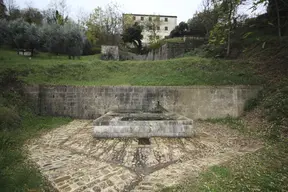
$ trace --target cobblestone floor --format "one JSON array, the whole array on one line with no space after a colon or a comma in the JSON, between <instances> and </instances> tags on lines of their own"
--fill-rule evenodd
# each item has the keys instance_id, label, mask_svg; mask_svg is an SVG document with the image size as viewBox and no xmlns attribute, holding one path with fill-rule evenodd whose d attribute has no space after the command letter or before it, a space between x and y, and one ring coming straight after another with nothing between
<instances>
[{"instance_id":1,"label":"cobblestone floor","mask_svg":"<svg viewBox=\"0 0 288 192\"><path fill-rule=\"evenodd\" d=\"M150 138L151 145L139 145L137 139L96 139L92 137L92 121L82 120L75 120L69 124L58 128L45 134L40 138L30 141L27 146L30 154L30 159L38 165L41 171L58 191L88 192L89 191L94 192L101 191L105 192L122 191L154 191L163 187L177 184L188 176L196 175L202 170L212 165L218 164L248 152L253 152L261 147L261 143L257 141L241 136L236 130L232 130L224 126L215 125L197 122L195 126L197 127L197 136L194 138Z\"/></svg>"}]
</instances>

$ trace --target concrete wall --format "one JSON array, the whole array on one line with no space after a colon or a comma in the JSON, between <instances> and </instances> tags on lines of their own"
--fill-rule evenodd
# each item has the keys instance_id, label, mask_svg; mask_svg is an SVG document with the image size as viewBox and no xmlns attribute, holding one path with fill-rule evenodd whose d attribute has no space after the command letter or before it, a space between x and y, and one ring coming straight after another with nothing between
<instances>
[{"instance_id":1,"label":"concrete wall","mask_svg":"<svg viewBox=\"0 0 288 192\"><path fill-rule=\"evenodd\" d=\"M143 110L145 111L153 109L159 101L160 105L169 111L178 113L190 118L197 119L216 118L225 117L228 115L235 117L240 116L243 111L245 101L256 96L260 88L251 86L221 86L217 87L207 86L191 86L187 87L173 86L157 86L153 87L129 86L101 86L97 87L89 86L26 86L26 93L32 100L40 114L47 115L64 116L68 116L76 118L94 118L104 114L111 110Z\"/></svg>"}]
</instances>

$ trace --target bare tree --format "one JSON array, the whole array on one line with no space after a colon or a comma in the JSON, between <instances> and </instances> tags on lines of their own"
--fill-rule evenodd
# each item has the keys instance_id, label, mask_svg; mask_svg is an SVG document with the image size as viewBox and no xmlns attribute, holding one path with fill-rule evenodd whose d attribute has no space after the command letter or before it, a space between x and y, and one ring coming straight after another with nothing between
<instances>
[{"instance_id":1,"label":"bare tree","mask_svg":"<svg viewBox=\"0 0 288 192\"><path fill-rule=\"evenodd\" d=\"M64 18L68 17L70 12L70 6L68 5L66 0L51 0L51 1L48 6L49 8L50 9L54 11L55 13L56 9L63 17Z\"/></svg>"},{"instance_id":2,"label":"bare tree","mask_svg":"<svg viewBox=\"0 0 288 192\"><path fill-rule=\"evenodd\" d=\"M160 37L159 36L160 27L163 22L162 20L161 22L160 16L151 15L148 19L149 20L144 21L144 26L145 30L149 32L150 34L149 38L151 43L156 42L158 41Z\"/></svg>"},{"instance_id":3,"label":"bare tree","mask_svg":"<svg viewBox=\"0 0 288 192\"><path fill-rule=\"evenodd\" d=\"M81 7L82 8L79 8L75 16L77 19L78 26L79 25L84 26L87 22L89 18L89 13L86 11Z\"/></svg>"},{"instance_id":4,"label":"bare tree","mask_svg":"<svg viewBox=\"0 0 288 192\"><path fill-rule=\"evenodd\" d=\"M11 15L13 11L13 10L18 9L18 5L17 7L15 0L4 0L4 3L6 7L7 11L8 14Z\"/></svg>"},{"instance_id":5,"label":"bare tree","mask_svg":"<svg viewBox=\"0 0 288 192\"><path fill-rule=\"evenodd\" d=\"M118 35L120 39L120 35L122 28L122 14L120 10L119 5L115 3L110 3L104 8L98 7L94 9L94 10L90 15L88 21L86 22L88 39L92 42L97 42L95 41L101 42L110 43L114 44L117 43L117 35Z\"/></svg>"}]
</instances>

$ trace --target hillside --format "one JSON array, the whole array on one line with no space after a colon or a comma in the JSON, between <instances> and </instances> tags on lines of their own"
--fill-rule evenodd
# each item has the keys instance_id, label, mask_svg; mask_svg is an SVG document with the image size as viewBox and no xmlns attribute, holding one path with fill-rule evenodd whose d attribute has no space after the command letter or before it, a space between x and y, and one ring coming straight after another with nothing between
<instances>
[{"instance_id":1,"label":"hillside","mask_svg":"<svg viewBox=\"0 0 288 192\"><path fill-rule=\"evenodd\" d=\"M31 84L56 84L79 85L168 85L173 85L177 86L184 85L233 85L237 84L246 85L251 85L260 84L263 82L254 72L250 63L245 61L219 60L196 57L187 57L162 61L103 61L99 60L99 56L85 56L78 60L68 60L68 58L63 56L49 56L45 54L39 54L31 59L21 56L12 51L0 50L0 62L1 60L0 72L7 70L12 70L16 72L24 82Z\"/></svg>"}]
</instances>

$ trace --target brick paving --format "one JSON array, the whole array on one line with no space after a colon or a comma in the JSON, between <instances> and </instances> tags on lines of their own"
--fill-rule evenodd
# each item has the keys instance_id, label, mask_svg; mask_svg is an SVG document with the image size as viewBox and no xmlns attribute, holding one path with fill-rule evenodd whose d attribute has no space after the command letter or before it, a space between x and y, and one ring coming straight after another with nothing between
<instances>
[{"instance_id":1,"label":"brick paving","mask_svg":"<svg viewBox=\"0 0 288 192\"><path fill-rule=\"evenodd\" d=\"M226 127L204 123L198 123L197 134L195 138L150 138L151 145L139 145L137 139L96 139L92 137L92 121L84 120L74 120L74 121L42 135L41 137L31 141L27 145L30 159L37 164L42 173L51 183L55 189L62 192L78 192L83 191L98 192L131 191L135 192L140 191L155 191L168 186L178 184L184 179L192 175L196 175L201 171L209 166L220 163L244 154L248 152L253 152L261 147L261 143L252 139L246 138L240 135L236 130L232 130Z\"/></svg>"}]
</instances>

